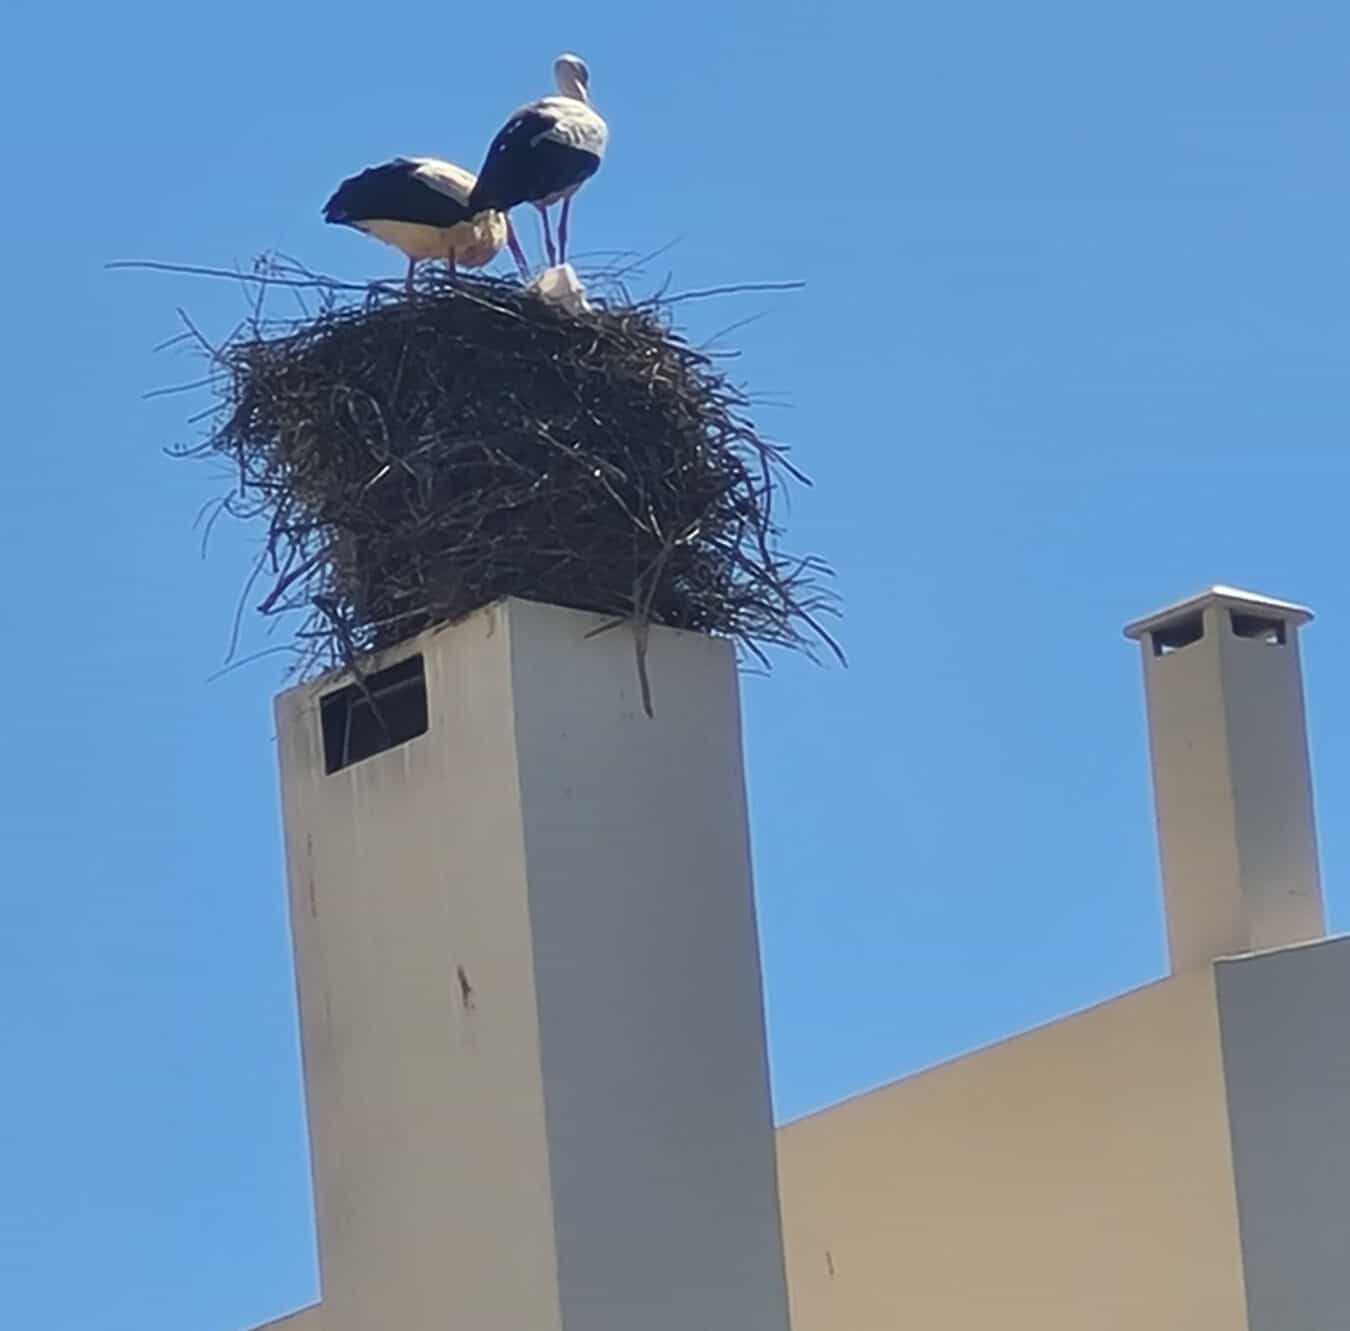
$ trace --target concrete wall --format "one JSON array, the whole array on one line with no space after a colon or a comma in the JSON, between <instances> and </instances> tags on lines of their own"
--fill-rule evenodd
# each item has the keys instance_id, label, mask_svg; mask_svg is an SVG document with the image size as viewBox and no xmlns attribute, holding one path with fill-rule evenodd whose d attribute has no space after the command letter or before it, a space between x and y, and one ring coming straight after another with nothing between
<instances>
[{"instance_id":1,"label":"concrete wall","mask_svg":"<svg viewBox=\"0 0 1350 1331\"><path fill-rule=\"evenodd\" d=\"M1217 986L1251 1331L1327 1331L1350 1324L1350 939L1340 938L1219 962Z\"/></svg>"},{"instance_id":2,"label":"concrete wall","mask_svg":"<svg viewBox=\"0 0 1350 1331\"><path fill-rule=\"evenodd\" d=\"M778 1135L793 1331L988 1331L1197 1331L1240 1331L1246 1320L1212 970L1180 975L788 1125Z\"/></svg>"},{"instance_id":3,"label":"concrete wall","mask_svg":"<svg viewBox=\"0 0 1350 1331\"><path fill-rule=\"evenodd\" d=\"M631 634L622 630L585 640L600 620L549 607L511 605L509 624L524 832L564 1326L570 1331L787 1331L786 1294L742 767L738 685L729 643L690 633L653 632L649 658L655 718L642 714Z\"/></svg>"},{"instance_id":4,"label":"concrete wall","mask_svg":"<svg viewBox=\"0 0 1350 1331\"><path fill-rule=\"evenodd\" d=\"M1148 706L1151 761L1172 970L1209 965L1218 957L1318 938L1325 934L1297 627L1312 616L1303 608L1221 587L1127 628L1141 643ZM1203 635L1163 655L1154 651L1154 634L1188 624ZM1274 641L1237 633L1233 616L1280 627Z\"/></svg>"},{"instance_id":5,"label":"concrete wall","mask_svg":"<svg viewBox=\"0 0 1350 1331\"><path fill-rule=\"evenodd\" d=\"M631 634L619 630L590 637L600 618L511 601L408 644L379 665L420 651L426 664L428 733L328 776L320 752L319 699L333 681L284 694L278 708L290 885L319 1234L323 1331L525 1331L786 1331L786 1300L744 805L735 665L730 646L695 635L653 630L649 658L657 717L641 713Z\"/></svg>"},{"instance_id":6,"label":"concrete wall","mask_svg":"<svg viewBox=\"0 0 1350 1331\"><path fill-rule=\"evenodd\" d=\"M561 1331L522 830L519 807L508 633L504 613L493 610L448 633L423 639L430 724L426 735L328 776L324 771L318 714L324 684L291 691L278 700L279 743L325 1331L363 1331L375 1327L428 1331L450 1319L464 1331L499 1331L506 1325ZM474 991L466 1003L458 980L461 967Z\"/></svg>"}]
</instances>

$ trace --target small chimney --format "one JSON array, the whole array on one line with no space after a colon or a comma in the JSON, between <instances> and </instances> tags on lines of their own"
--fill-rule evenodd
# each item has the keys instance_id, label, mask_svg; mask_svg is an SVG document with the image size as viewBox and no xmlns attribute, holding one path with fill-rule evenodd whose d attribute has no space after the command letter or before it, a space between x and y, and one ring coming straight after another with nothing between
<instances>
[{"instance_id":1,"label":"small chimney","mask_svg":"<svg viewBox=\"0 0 1350 1331\"><path fill-rule=\"evenodd\" d=\"M1325 934L1297 631L1313 617L1308 609L1220 585L1127 626L1124 633L1142 647L1156 812L1172 971L1205 965L1222 956L1315 939Z\"/></svg>"}]
</instances>

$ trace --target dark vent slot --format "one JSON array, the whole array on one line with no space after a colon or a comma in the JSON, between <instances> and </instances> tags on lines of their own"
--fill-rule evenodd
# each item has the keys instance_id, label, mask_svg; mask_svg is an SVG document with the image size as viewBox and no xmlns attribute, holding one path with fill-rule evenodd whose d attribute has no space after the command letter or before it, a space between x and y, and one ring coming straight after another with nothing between
<instances>
[{"instance_id":1,"label":"dark vent slot","mask_svg":"<svg viewBox=\"0 0 1350 1331\"><path fill-rule=\"evenodd\" d=\"M1151 638L1155 656L1164 656L1180 650L1204 637L1203 613L1198 612L1152 631Z\"/></svg>"},{"instance_id":2,"label":"dark vent slot","mask_svg":"<svg viewBox=\"0 0 1350 1331\"><path fill-rule=\"evenodd\" d=\"M1262 641L1271 645L1284 645L1286 641L1286 626L1283 620L1275 618L1247 613L1232 611L1229 615L1234 636Z\"/></svg>"},{"instance_id":3,"label":"dark vent slot","mask_svg":"<svg viewBox=\"0 0 1350 1331\"><path fill-rule=\"evenodd\" d=\"M320 707L326 771L332 773L404 743L428 730L428 710L423 657L419 654L364 678L364 687L353 683L322 697Z\"/></svg>"}]
</instances>

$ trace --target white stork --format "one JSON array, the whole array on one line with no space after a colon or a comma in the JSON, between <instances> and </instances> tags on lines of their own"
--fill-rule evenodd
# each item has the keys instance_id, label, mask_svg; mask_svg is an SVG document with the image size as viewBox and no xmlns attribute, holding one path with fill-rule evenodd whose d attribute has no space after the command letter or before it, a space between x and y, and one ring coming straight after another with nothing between
<instances>
[{"instance_id":1,"label":"white stork","mask_svg":"<svg viewBox=\"0 0 1350 1331\"><path fill-rule=\"evenodd\" d=\"M577 189L598 170L606 150L609 128L589 104L589 69L579 56L564 53L553 62L559 95L546 97L517 110L493 139L470 198L471 209L493 209L505 213L521 203L533 203L541 213L550 266L565 262L570 202ZM562 201L557 250L549 226L548 208ZM508 242L523 274L528 268L508 219Z\"/></svg>"},{"instance_id":2,"label":"white stork","mask_svg":"<svg viewBox=\"0 0 1350 1331\"><path fill-rule=\"evenodd\" d=\"M323 209L325 222L353 227L402 251L409 258L405 289L411 294L417 261L436 258L447 262L450 269L483 267L499 253L507 239L507 223L501 210L472 208L469 203L476 179L471 172L448 162L420 157L400 158L370 168L342 182Z\"/></svg>"}]
</instances>

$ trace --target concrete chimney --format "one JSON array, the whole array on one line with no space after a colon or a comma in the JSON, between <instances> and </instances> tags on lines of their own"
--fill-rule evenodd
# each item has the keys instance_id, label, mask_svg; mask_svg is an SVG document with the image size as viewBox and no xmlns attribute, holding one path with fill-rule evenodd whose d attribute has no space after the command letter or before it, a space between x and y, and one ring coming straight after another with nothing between
<instances>
[{"instance_id":1,"label":"concrete chimney","mask_svg":"<svg viewBox=\"0 0 1350 1331\"><path fill-rule=\"evenodd\" d=\"M1219 586L1128 625L1124 632L1142 648L1157 822L1172 971L1206 965L1218 957L1310 940L1325 935L1325 919L1318 864L1303 693L1297 633L1313 616L1305 607Z\"/></svg>"},{"instance_id":2,"label":"concrete chimney","mask_svg":"<svg viewBox=\"0 0 1350 1331\"><path fill-rule=\"evenodd\" d=\"M373 661L361 686L339 675L283 693L277 707L290 892L317 1217L322 1304L278 1325L303 1331L694 1331L787 1331L787 1309L742 770L737 675L731 643L654 627L648 651L656 718L642 714L630 633L604 631L604 617L510 600L412 641Z\"/></svg>"}]
</instances>

